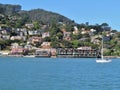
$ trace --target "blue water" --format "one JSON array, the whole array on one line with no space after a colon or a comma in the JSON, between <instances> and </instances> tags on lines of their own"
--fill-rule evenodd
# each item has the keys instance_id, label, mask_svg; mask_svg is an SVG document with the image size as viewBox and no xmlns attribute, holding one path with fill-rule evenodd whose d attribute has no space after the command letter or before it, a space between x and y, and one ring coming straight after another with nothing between
<instances>
[{"instance_id":1,"label":"blue water","mask_svg":"<svg viewBox=\"0 0 120 90\"><path fill-rule=\"evenodd\" d=\"M24 58L6 57L0 57L0 90L119 90L120 88L120 60L118 59L112 59L114 60L110 63L103 64L99 64L95 62L95 58L86 58L88 59L82 58L37 58Z\"/></svg>"}]
</instances>

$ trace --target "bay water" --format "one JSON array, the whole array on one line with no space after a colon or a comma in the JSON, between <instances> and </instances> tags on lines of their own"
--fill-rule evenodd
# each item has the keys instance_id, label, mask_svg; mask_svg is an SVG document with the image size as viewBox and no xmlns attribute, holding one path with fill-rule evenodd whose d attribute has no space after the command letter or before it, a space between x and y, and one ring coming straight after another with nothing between
<instances>
[{"instance_id":1,"label":"bay water","mask_svg":"<svg viewBox=\"0 0 120 90\"><path fill-rule=\"evenodd\" d=\"M95 62L96 58L34 58L6 57L0 57L0 90L119 90L120 88L120 59L112 59L112 62L108 63L102 63L104 64L97 63Z\"/></svg>"}]
</instances>

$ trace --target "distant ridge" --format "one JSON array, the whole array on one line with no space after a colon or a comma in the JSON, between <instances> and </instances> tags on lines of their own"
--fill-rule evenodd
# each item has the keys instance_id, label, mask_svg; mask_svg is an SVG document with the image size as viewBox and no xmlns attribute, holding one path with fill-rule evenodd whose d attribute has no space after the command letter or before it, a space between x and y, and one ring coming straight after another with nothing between
<instances>
[{"instance_id":1,"label":"distant ridge","mask_svg":"<svg viewBox=\"0 0 120 90\"><path fill-rule=\"evenodd\" d=\"M29 21L37 21L45 23L52 23L53 21L56 22L62 22L66 24L75 24L74 21L64 16L57 13L52 12L41 9L33 9L28 11L22 10L21 11L22 6L18 5L4 4L0 4L0 13L3 14L8 15L19 14L21 17L26 16L29 18Z\"/></svg>"},{"instance_id":2,"label":"distant ridge","mask_svg":"<svg viewBox=\"0 0 120 90\"><path fill-rule=\"evenodd\" d=\"M8 15L11 15L20 11L21 11L21 6L20 5L16 5L6 4L0 4L0 13Z\"/></svg>"},{"instance_id":3,"label":"distant ridge","mask_svg":"<svg viewBox=\"0 0 120 90\"><path fill-rule=\"evenodd\" d=\"M63 22L67 24L67 23L70 24L74 22L68 18L57 13L52 12L41 9L33 9L35 10L31 10L27 12L29 16L31 19L32 20L36 20L34 21L39 20L44 22L48 22L49 24L50 21Z\"/></svg>"}]
</instances>

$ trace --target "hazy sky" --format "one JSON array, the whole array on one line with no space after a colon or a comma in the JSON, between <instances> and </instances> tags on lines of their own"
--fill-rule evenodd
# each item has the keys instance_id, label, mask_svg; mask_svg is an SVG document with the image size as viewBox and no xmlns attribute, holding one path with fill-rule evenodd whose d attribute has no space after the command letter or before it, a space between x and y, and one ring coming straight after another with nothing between
<instances>
[{"instance_id":1,"label":"hazy sky","mask_svg":"<svg viewBox=\"0 0 120 90\"><path fill-rule=\"evenodd\" d=\"M19 4L21 5L23 10L28 10L40 8L46 10L58 13L67 17L76 22L80 24L81 23L89 22L89 24L96 24L96 23L100 24L105 22L109 24L112 28L112 29L116 29L120 31L120 0L0 0L0 3L5 4Z\"/></svg>"}]
</instances>

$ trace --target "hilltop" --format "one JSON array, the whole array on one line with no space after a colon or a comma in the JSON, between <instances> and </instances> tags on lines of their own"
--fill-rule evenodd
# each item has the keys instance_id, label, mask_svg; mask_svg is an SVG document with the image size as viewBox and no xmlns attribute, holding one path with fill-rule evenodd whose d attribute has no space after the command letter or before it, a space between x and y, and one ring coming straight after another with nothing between
<instances>
[{"instance_id":1,"label":"hilltop","mask_svg":"<svg viewBox=\"0 0 120 90\"><path fill-rule=\"evenodd\" d=\"M48 23L51 24L52 22L56 22L54 23L58 22L62 22L68 24L74 24L74 21L73 21L66 17L57 13L52 12L41 9L35 9L27 11L23 10L20 9L23 8L19 5L4 4L0 4L0 13L6 15L18 15L23 18L24 18L24 16L28 18L29 20L27 21L36 21L44 23Z\"/></svg>"}]
</instances>

